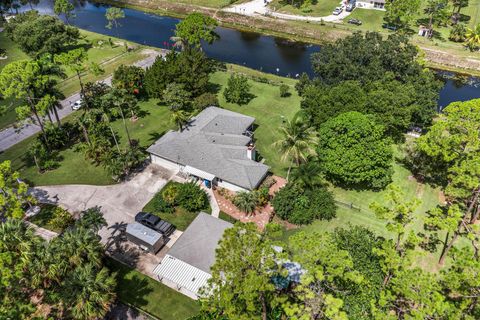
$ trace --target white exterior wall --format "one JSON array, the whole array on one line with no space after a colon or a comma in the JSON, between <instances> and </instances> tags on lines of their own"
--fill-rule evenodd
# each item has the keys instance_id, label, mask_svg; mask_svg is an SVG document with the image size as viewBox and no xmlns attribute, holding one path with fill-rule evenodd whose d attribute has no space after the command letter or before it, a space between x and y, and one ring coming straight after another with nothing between
<instances>
[{"instance_id":1,"label":"white exterior wall","mask_svg":"<svg viewBox=\"0 0 480 320\"><path fill-rule=\"evenodd\" d=\"M366 0L364 1L357 1L356 3L356 7L358 8L369 9L382 10L386 10L383 8L375 8L374 3L376 2L375 0L369 1L371 0Z\"/></svg>"},{"instance_id":2,"label":"white exterior wall","mask_svg":"<svg viewBox=\"0 0 480 320\"><path fill-rule=\"evenodd\" d=\"M249 190L239 186L232 184L228 182L224 181L220 182L217 178L216 185L222 188L225 188L232 191L237 192L246 191L248 192Z\"/></svg>"},{"instance_id":3,"label":"white exterior wall","mask_svg":"<svg viewBox=\"0 0 480 320\"><path fill-rule=\"evenodd\" d=\"M152 154L151 155L151 162L158 165L168 169L176 171L181 169L181 165L175 163L157 156Z\"/></svg>"}]
</instances>

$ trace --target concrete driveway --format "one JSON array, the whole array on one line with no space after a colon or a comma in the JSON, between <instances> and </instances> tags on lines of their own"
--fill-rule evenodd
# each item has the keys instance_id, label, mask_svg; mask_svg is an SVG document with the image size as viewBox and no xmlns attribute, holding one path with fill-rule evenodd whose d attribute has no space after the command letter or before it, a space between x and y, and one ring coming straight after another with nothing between
<instances>
[{"instance_id":1,"label":"concrete driveway","mask_svg":"<svg viewBox=\"0 0 480 320\"><path fill-rule=\"evenodd\" d=\"M109 227L101 229L99 233L102 238L102 242L106 244L110 241L112 236L127 225L126 224L134 221L135 214L141 210L152 198L168 181L176 172L171 171L156 165L150 164L142 171L134 176L129 180L116 185L106 186L78 185L67 185L36 187L31 192L42 202L48 202L57 204L73 213L77 213L91 207L100 206Z\"/></svg>"}]
</instances>

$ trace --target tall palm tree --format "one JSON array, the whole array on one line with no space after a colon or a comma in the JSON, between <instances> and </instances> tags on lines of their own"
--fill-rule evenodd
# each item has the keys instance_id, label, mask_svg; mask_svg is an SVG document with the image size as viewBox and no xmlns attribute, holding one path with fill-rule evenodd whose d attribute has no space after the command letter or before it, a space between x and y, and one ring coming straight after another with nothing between
<instances>
[{"instance_id":1,"label":"tall palm tree","mask_svg":"<svg viewBox=\"0 0 480 320\"><path fill-rule=\"evenodd\" d=\"M70 276L66 279L64 287L64 299L66 307L72 318L86 320L103 318L109 309L115 298L115 292L116 282L113 275L110 275L108 269L104 267L100 270L95 266L91 264L86 264L76 268Z\"/></svg>"},{"instance_id":2,"label":"tall palm tree","mask_svg":"<svg viewBox=\"0 0 480 320\"><path fill-rule=\"evenodd\" d=\"M181 131L183 131L184 127L188 122L190 120L191 114L186 111L182 110L173 110L171 116L171 121L179 127L177 128Z\"/></svg>"},{"instance_id":3,"label":"tall palm tree","mask_svg":"<svg viewBox=\"0 0 480 320\"><path fill-rule=\"evenodd\" d=\"M480 46L480 24L477 25L477 26L472 29L468 28L467 29L467 33L466 31L465 37L467 45L472 52L476 47Z\"/></svg>"},{"instance_id":4,"label":"tall palm tree","mask_svg":"<svg viewBox=\"0 0 480 320\"><path fill-rule=\"evenodd\" d=\"M294 115L293 120L287 120L280 129L282 136L280 139L273 143L273 147L278 147L279 151L282 155L281 159L284 161L290 160L287 176L287 181L292 167L295 163L297 166L307 161L308 156L315 154L315 147L317 140L316 133L313 127L310 127L305 120L302 114L300 112Z\"/></svg>"},{"instance_id":5,"label":"tall palm tree","mask_svg":"<svg viewBox=\"0 0 480 320\"><path fill-rule=\"evenodd\" d=\"M308 189L312 189L321 185L322 185L324 181L319 164L312 159L309 159L308 162L304 163L299 166L292 169L291 174L291 181L298 184L303 188Z\"/></svg>"}]
</instances>

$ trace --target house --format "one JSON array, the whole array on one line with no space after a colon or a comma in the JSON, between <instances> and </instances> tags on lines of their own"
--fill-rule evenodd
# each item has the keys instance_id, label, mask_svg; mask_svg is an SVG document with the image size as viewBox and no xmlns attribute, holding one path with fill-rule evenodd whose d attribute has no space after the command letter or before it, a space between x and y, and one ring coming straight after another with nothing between
<instances>
[{"instance_id":1,"label":"house","mask_svg":"<svg viewBox=\"0 0 480 320\"><path fill-rule=\"evenodd\" d=\"M370 9L385 10L385 6L386 0L357 0L356 3L356 7L359 8Z\"/></svg>"},{"instance_id":2,"label":"house","mask_svg":"<svg viewBox=\"0 0 480 320\"><path fill-rule=\"evenodd\" d=\"M256 154L253 139L253 125L255 118L216 107L209 107L192 119L183 131L169 131L147 149L151 157L151 162L173 170L177 170L183 174L203 180L207 186L213 185L235 191L248 191L257 188L268 173L269 167L256 161Z\"/></svg>"},{"instance_id":3,"label":"house","mask_svg":"<svg viewBox=\"0 0 480 320\"><path fill-rule=\"evenodd\" d=\"M137 222L127 224L126 230L126 234L127 240L137 245L142 249L151 253L156 254L164 244L164 239L162 235L158 232L147 227Z\"/></svg>"},{"instance_id":4,"label":"house","mask_svg":"<svg viewBox=\"0 0 480 320\"><path fill-rule=\"evenodd\" d=\"M222 237L225 230L234 226L230 223L202 212L198 215L169 250L159 265L155 268L153 272L158 278L163 283L194 299L198 298L200 288L207 284L207 280L211 277L210 267L215 263L215 251Z\"/></svg>"}]
</instances>

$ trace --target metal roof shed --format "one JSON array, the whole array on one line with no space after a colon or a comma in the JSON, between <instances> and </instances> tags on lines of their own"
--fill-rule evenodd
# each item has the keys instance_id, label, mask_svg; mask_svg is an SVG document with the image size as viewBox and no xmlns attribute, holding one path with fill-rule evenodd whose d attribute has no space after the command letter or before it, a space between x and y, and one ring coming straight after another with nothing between
<instances>
[{"instance_id":1,"label":"metal roof shed","mask_svg":"<svg viewBox=\"0 0 480 320\"><path fill-rule=\"evenodd\" d=\"M163 246L164 242L163 236L159 233L139 223L135 222L134 223L128 224L126 230L127 239L133 243L137 244L143 249L145 249L154 254Z\"/></svg>"}]
</instances>

